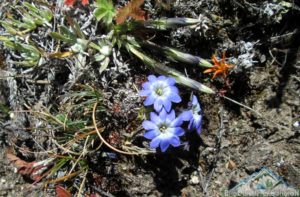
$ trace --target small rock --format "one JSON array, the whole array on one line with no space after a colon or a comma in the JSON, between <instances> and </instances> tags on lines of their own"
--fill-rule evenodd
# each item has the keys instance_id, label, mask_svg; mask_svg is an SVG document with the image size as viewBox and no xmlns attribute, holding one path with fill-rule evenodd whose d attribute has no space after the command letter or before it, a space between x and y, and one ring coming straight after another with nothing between
<instances>
[{"instance_id":1,"label":"small rock","mask_svg":"<svg viewBox=\"0 0 300 197\"><path fill-rule=\"evenodd\" d=\"M200 183L199 177L194 175L192 175L190 181L192 184L196 184L195 185Z\"/></svg>"}]
</instances>

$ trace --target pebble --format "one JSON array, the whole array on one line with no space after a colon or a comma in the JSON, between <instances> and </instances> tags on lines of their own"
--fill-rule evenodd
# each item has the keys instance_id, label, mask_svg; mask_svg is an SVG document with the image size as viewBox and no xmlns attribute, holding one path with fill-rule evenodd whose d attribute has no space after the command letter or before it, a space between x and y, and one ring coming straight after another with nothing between
<instances>
[{"instance_id":1,"label":"pebble","mask_svg":"<svg viewBox=\"0 0 300 197\"><path fill-rule=\"evenodd\" d=\"M196 184L195 185L200 183L199 177L194 175L192 175L191 178L191 180L190 180L192 184Z\"/></svg>"}]
</instances>

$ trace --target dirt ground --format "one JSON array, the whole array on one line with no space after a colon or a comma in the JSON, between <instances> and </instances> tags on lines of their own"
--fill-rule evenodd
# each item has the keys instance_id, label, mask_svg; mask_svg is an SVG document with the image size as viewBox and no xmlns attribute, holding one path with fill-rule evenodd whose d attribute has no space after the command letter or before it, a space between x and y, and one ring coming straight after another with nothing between
<instances>
[{"instance_id":1,"label":"dirt ground","mask_svg":"<svg viewBox=\"0 0 300 197\"><path fill-rule=\"evenodd\" d=\"M164 32L158 32L154 39L156 43L181 49L183 51L209 59L214 52L219 56L226 50L228 61L237 66L227 78L228 86L220 79L212 80L202 73L202 70L188 65L183 68L179 63L174 66L180 70L185 71L191 77L220 92L226 97L194 92L199 98L204 116L201 135L191 132L185 137L190 143L188 147L169 150L165 153L158 153L140 156L129 156L121 154L112 157L103 155L111 152L107 147L87 155L89 170L72 179L59 183L66 188L75 185L72 191L79 188L85 176L86 178L84 194L98 193L99 196L180 196L184 197L209 196L220 196L222 190L232 188L242 179L258 171L263 167L267 167L280 176L290 185L295 188L300 189L300 61L300 25L297 21L300 17L300 1L290 1L290 7L277 11L273 8L273 16L266 12L266 7L274 4L279 5L278 1L244 1L226 0L222 1L194 0L181 1L173 0L168 7L158 1L145 1L144 8L152 18L165 17L203 17L208 23L203 23L200 29L181 28ZM99 112L98 119L111 130L105 137L118 147L125 138L124 132L129 127L140 128L132 125L142 105L142 100L134 87L141 89L140 80L155 72L147 68L140 62L124 54L125 62L118 70L112 65L102 74L97 73L94 68L87 68L82 75L75 75L71 68L71 60L58 60L35 67L29 72L34 80L51 80L51 85L30 83L24 78L4 78L9 74L22 74L27 68L20 68L9 62L14 58L8 49L4 47L0 40L0 50L3 62L0 67L0 196L55 196L55 184L50 184L45 188L44 183L66 174L72 165L66 166L54 174L54 178L43 179L36 183L29 177L18 173L15 165L7 157L7 151L13 149L18 157L27 162L41 161L50 157L45 151L57 148L42 130L25 130L39 124L48 127L41 117L32 117L28 114L16 113L12 115L11 111L25 110L24 104L36 109L47 109L54 108L61 111L60 105L68 103L63 97L74 90L71 74L76 79L74 84L85 84L95 85L108 96L104 98L104 112ZM147 147L147 143L140 132L133 142L136 146ZM79 8L72 14L80 21L80 15L87 18L90 10ZM189 97L191 90L179 86L183 98ZM1 1L0 11L6 12L5 2ZM4 35L5 30L0 25L0 35ZM46 40L32 35L34 39ZM6 16L0 15L2 21ZM250 50L244 48L251 45ZM118 110L114 109L118 103Z\"/></svg>"}]
</instances>

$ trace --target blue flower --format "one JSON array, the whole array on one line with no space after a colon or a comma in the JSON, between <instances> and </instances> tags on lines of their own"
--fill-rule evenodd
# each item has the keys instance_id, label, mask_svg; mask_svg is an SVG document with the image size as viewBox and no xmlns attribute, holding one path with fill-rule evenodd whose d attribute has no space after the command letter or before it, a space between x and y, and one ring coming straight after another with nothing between
<instances>
[{"instance_id":1,"label":"blue flower","mask_svg":"<svg viewBox=\"0 0 300 197\"><path fill-rule=\"evenodd\" d=\"M192 95L191 101L189 104L190 109L181 113L180 116L184 121L189 121L188 129L191 130L196 130L199 135L200 135L201 131L202 118L201 109L200 105L196 96L194 95Z\"/></svg>"},{"instance_id":2,"label":"blue flower","mask_svg":"<svg viewBox=\"0 0 300 197\"><path fill-rule=\"evenodd\" d=\"M150 147L154 149L160 146L162 153L163 151L164 153L171 144L174 148L180 145L180 141L179 136L181 136L184 134L184 130L180 127L182 123L182 119L178 117L176 119L174 110L173 110L169 113L168 114L164 108L163 108L159 114L157 114L153 112L150 113L150 121L148 120L143 121L142 125L147 132L144 134L144 138L151 139L150 146Z\"/></svg>"},{"instance_id":3,"label":"blue flower","mask_svg":"<svg viewBox=\"0 0 300 197\"><path fill-rule=\"evenodd\" d=\"M180 98L178 89L175 85L175 79L170 77L161 76L157 77L153 75L151 75L147 77L149 81L142 84L143 88L140 92L140 96L144 96L148 98L144 101L144 105L147 106L154 104L154 108L157 112L161 111L163 107L165 108L168 113L171 109L172 102L177 103L181 102L181 98Z\"/></svg>"}]
</instances>

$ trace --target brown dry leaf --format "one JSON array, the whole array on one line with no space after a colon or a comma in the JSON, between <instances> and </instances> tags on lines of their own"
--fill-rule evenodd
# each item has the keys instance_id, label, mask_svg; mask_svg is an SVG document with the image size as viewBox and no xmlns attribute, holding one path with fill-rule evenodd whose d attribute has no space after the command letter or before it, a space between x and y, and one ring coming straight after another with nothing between
<instances>
[{"instance_id":1,"label":"brown dry leaf","mask_svg":"<svg viewBox=\"0 0 300 197\"><path fill-rule=\"evenodd\" d=\"M27 162L21 159L13 154L11 149L10 148L7 152L7 155L6 155L8 159L9 160L14 163L14 165L19 169L17 170L24 168L32 168L34 163L36 162Z\"/></svg>"},{"instance_id":2,"label":"brown dry leaf","mask_svg":"<svg viewBox=\"0 0 300 197\"><path fill-rule=\"evenodd\" d=\"M27 162L21 159L15 155L14 155L12 150L10 149L9 148L6 155L9 161L13 162L15 166L16 166L18 170L17 173L21 174L22 175L27 175L33 180L36 182L39 182L43 177L43 175L34 173L46 167L44 166L36 166L34 165L38 162Z\"/></svg>"},{"instance_id":3,"label":"brown dry leaf","mask_svg":"<svg viewBox=\"0 0 300 197\"><path fill-rule=\"evenodd\" d=\"M56 189L56 197L72 197L72 194L64 188L61 186L57 185L55 191Z\"/></svg>"},{"instance_id":4,"label":"brown dry leaf","mask_svg":"<svg viewBox=\"0 0 300 197\"><path fill-rule=\"evenodd\" d=\"M66 52L58 52L52 53L47 56L50 58L65 58L73 55L75 53L68 51Z\"/></svg>"},{"instance_id":5,"label":"brown dry leaf","mask_svg":"<svg viewBox=\"0 0 300 197\"><path fill-rule=\"evenodd\" d=\"M145 21L145 11L140 8L141 4L142 6L144 2L144 0L131 0L131 1L127 3L128 4L118 10L117 14L115 19L117 24L123 24L126 20L128 17L132 17L134 19L138 21Z\"/></svg>"}]
</instances>

